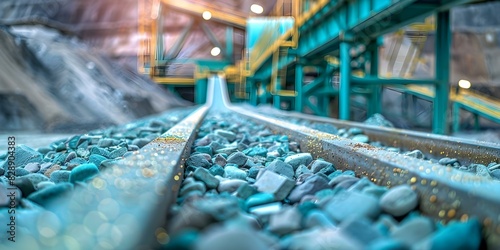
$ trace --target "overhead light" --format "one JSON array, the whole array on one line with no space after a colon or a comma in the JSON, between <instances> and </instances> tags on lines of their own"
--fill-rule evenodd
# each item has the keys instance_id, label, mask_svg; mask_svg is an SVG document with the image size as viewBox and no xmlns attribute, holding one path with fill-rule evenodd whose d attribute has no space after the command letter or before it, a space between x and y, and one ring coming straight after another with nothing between
<instances>
[{"instance_id":1,"label":"overhead light","mask_svg":"<svg viewBox=\"0 0 500 250\"><path fill-rule=\"evenodd\" d=\"M207 20L211 19L212 15L210 11L204 11L202 14L203 19Z\"/></svg>"},{"instance_id":2,"label":"overhead light","mask_svg":"<svg viewBox=\"0 0 500 250\"><path fill-rule=\"evenodd\" d=\"M212 57L213 55L214 57L219 55L221 51L219 47L214 47L215 48L212 48L211 53Z\"/></svg>"},{"instance_id":3,"label":"overhead light","mask_svg":"<svg viewBox=\"0 0 500 250\"><path fill-rule=\"evenodd\" d=\"M254 13L259 14L263 13L264 10L262 6L257 4L252 4L250 8L250 10Z\"/></svg>"},{"instance_id":4,"label":"overhead light","mask_svg":"<svg viewBox=\"0 0 500 250\"><path fill-rule=\"evenodd\" d=\"M460 88L469 89L471 86L471 82L467 80L460 80L458 83L458 84Z\"/></svg>"}]
</instances>

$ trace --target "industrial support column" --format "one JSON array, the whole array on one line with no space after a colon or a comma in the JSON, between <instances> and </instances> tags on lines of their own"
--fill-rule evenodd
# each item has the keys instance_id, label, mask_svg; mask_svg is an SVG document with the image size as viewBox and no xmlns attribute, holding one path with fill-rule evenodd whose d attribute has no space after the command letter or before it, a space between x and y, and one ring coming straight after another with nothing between
<instances>
[{"instance_id":1,"label":"industrial support column","mask_svg":"<svg viewBox=\"0 0 500 250\"><path fill-rule=\"evenodd\" d=\"M303 66L301 63L297 63L295 67L295 89L296 95L294 104L295 106L295 111L302 112L303 110L303 100L304 96L303 91Z\"/></svg>"},{"instance_id":2,"label":"industrial support column","mask_svg":"<svg viewBox=\"0 0 500 250\"><path fill-rule=\"evenodd\" d=\"M382 102L381 98L382 92L382 86L377 84L371 86L371 96L369 100L368 105L367 112L368 110L368 116L372 116L376 113L381 113L382 109ZM379 60L379 47L382 43L382 37L379 37L371 44L369 49L370 63L370 70L369 74L371 77L378 78Z\"/></svg>"},{"instance_id":3,"label":"industrial support column","mask_svg":"<svg viewBox=\"0 0 500 250\"><path fill-rule=\"evenodd\" d=\"M207 87L207 78L200 78L195 80L195 97L194 97L196 105L197 104L201 104L205 103L206 99Z\"/></svg>"},{"instance_id":4,"label":"industrial support column","mask_svg":"<svg viewBox=\"0 0 500 250\"><path fill-rule=\"evenodd\" d=\"M348 40L344 38L340 45L340 75L339 98L339 119L344 120L349 120L350 116L350 92L351 64L350 66L351 60L350 53L351 45Z\"/></svg>"},{"instance_id":5,"label":"industrial support column","mask_svg":"<svg viewBox=\"0 0 500 250\"><path fill-rule=\"evenodd\" d=\"M258 89L256 87L256 83L253 79L249 78L247 78L246 81L246 86L248 86L249 90L249 97L250 103L251 105L256 106L257 104L257 93Z\"/></svg>"},{"instance_id":6,"label":"industrial support column","mask_svg":"<svg viewBox=\"0 0 500 250\"><path fill-rule=\"evenodd\" d=\"M435 95L433 103L433 133L440 134L448 134L447 124L448 126L448 116L449 88L450 53L451 42L450 17L449 11L437 12L436 47L435 45L436 60L435 69L437 82L435 89Z\"/></svg>"}]
</instances>

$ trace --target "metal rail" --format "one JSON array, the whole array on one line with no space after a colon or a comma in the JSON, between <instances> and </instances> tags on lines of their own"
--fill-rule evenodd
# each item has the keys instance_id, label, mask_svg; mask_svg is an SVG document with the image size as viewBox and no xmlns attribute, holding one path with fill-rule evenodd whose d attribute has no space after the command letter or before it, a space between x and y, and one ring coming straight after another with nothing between
<instances>
[{"instance_id":1,"label":"metal rail","mask_svg":"<svg viewBox=\"0 0 500 250\"><path fill-rule=\"evenodd\" d=\"M171 205L176 199L180 184L183 178L185 160L189 154L196 132L208 110L209 106L205 105L197 109L187 117L162 135L148 144L132 155L119 161L111 167L104 170L86 185L75 185L75 190L68 196L60 197L43 211L39 211L33 216L18 210L18 216L29 216L17 220L17 227L26 229L18 230L16 242L0 243L0 248L5 249L149 249L158 245L168 237L164 228L167 212Z\"/></svg>"},{"instance_id":2,"label":"metal rail","mask_svg":"<svg viewBox=\"0 0 500 250\"><path fill-rule=\"evenodd\" d=\"M490 249L500 249L500 218L499 213L500 197L496 194L500 193L500 184L451 167L446 167L423 160L391 152L326 133L253 112L246 107L227 105L226 107L232 111L256 122L265 125L275 133L285 134L299 143L302 150L310 153L315 157L320 157L333 163L337 169L354 170L359 175L368 178L376 184L390 187L402 184L410 184L419 194L421 212L439 221L447 222L451 220L460 220L464 221L476 216L482 223L484 227L483 234ZM214 96L222 96L223 103L228 104L225 83L218 79L221 93L215 93ZM447 139L446 137L432 136L435 140ZM422 137L419 141L428 140ZM495 151L496 156L500 151ZM395 132L404 133L400 130Z\"/></svg>"},{"instance_id":3,"label":"metal rail","mask_svg":"<svg viewBox=\"0 0 500 250\"><path fill-rule=\"evenodd\" d=\"M492 162L500 162L500 144L491 143L433 134L400 129L374 126L356 122L343 121L335 119L315 116L301 113L276 110L270 109L275 114L282 117L302 119L307 121L331 124L339 128L349 128L354 127L362 129L365 135L369 137L371 141L378 141L383 143L387 146L396 147L406 150L412 150L419 149L428 157L444 157L457 158L461 164L467 164L477 163L487 165Z\"/></svg>"}]
</instances>

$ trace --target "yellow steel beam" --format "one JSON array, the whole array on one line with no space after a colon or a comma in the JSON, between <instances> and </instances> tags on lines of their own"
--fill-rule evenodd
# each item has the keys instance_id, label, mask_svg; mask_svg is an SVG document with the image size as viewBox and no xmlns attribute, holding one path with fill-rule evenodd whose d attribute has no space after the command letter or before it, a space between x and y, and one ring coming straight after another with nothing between
<instances>
[{"instance_id":1,"label":"yellow steel beam","mask_svg":"<svg viewBox=\"0 0 500 250\"><path fill-rule=\"evenodd\" d=\"M194 85L195 81L193 78L182 78L164 77L153 77L152 80L158 84L173 85L184 85L189 86Z\"/></svg>"},{"instance_id":2,"label":"yellow steel beam","mask_svg":"<svg viewBox=\"0 0 500 250\"><path fill-rule=\"evenodd\" d=\"M215 6L206 4L207 5L196 4L183 0L161 0L165 5L183 12L189 13L201 16L203 12L208 11L211 13L211 20L217 21L222 23L242 29L246 29L246 16L242 13L232 10L225 12L219 9Z\"/></svg>"}]
</instances>

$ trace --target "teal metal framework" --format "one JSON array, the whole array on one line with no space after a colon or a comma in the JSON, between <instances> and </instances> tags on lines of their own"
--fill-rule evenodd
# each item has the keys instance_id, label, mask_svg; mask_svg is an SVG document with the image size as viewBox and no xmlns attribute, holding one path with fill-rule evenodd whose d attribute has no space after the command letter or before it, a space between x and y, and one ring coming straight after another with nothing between
<instances>
[{"instance_id":1,"label":"teal metal framework","mask_svg":"<svg viewBox=\"0 0 500 250\"><path fill-rule=\"evenodd\" d=\"M338 96L339 104L339 119L349 120L351 116L351 95L362 94L367 98L367 111L369 115L381 111L382 86L389 85L423 84L435 87L435 96L433 100L433 122L432 129L434 133L443 134L448 133L449 76L451 37L449 8L459 5L483 1L449 0L434 1L414 0L351 0L317 1L313 8L309 0L304 0L302 4L302 14L296 21L292 32L286 33L272 45L273 51L254 51L250 49L249 53L262 53L261 58L249 60L247 69L250 73L246 77L247 89L252 104L275 102L274 107L280 108L282 100L279 89L283 88L294 91L290 106L297 111L303 111L305 106L318 115L327 115L331 96ZM399 29L406 25L422 20L431 15L436 15L436 74L434 79L379 78L378 73L378 49L381 43L381 36ZM305 86L305 68L311 66L317 68L317 78ZM250 40L259 42L259 33L251 32L254 27L247 25L247 34L251 34ZM273 89L266 88L268 84L279 80L286 83ZM334 87L331 80L333 75L340 75L339 87ZM293 36L300 34L295 45L290 46ZM327 62L325 68L325 58L335 58L337 63ZM315 104L310 101L310 96L316 97ZM280 71L286 71L287 75L278 76ZM361 73L354 77L354 72ZM275 58L277 53L280 58Z\"/></svg>"}]
</instances>

